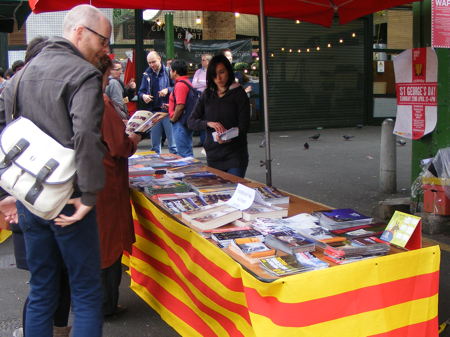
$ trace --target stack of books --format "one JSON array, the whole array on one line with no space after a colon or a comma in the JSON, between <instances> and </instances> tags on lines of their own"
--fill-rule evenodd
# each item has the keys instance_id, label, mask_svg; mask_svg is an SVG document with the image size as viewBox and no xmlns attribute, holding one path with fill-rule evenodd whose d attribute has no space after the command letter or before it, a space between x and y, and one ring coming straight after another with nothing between
<instances>
[{"instance_id":1,"label":"stack of books","mask_svg":"<svg viewBox=\"0 0 450 337\"><path fill-rule=\"evenodd\" d=\"M259 186L261 187L256 187L255 189L261 196L264 201L271 205L284 204L288 204L289 202L289 196L284 194L274 187L266 186Z\"/></svg>"},{"instance_id":2,"label":"stack of books","mask_svg":"<svg viewBox=\"0 0 450 337\"><path fill-rule=\"evenodd\" d=\"M278 277L290 275L302 272L310 271L316 269L310 265L301 263L297 260L295 256L291 255L286 255L284 256L278 256L260 259L260 264L262 268L268 272L268 273Z\"/></svg>"},{"instance_id":3,"label":"stack of books","mask_svg":"<svg viewBox=\"0 0 450 337\"><path fill-rule=\"evenodd\" d=\"M186 193L160 194L155 195L150 198L156 201L172 214L176 214L196 209L207 204L204 200L193 192L188 192Z\"/></svg>"},{"instance_id":4,"label":"stack of books","mask_svg":"<svg viewBox=\"0 0 450 337\"><path fill-rule=\"evenodd\" d=\"M148 177L148 185L143 188L145 194L150 197L157 194L170 194L175 193L190 192L190 186L178 180L173 179L164 177L159 178L157 177Z\"/></svg>"},{"instance_id":5,"label":"stack of books","mask_svg":"<svg viewBox=\"0 0 450 337\"><path fill-rule=\"evenodd\" d=\"M319 221L319 225L330 230L342 229L352 227L352 226L369 224L373 222L373 218L364 215L350 208L344 209L336 209L324 211L319 211L312 213L317 217Z\"/></svg>"},{"instance_id":6,"label":"stack of books","mask_svg":"<svg viewBox=\"0 0 450 337\"><path fill-rule=\"evenodd\" d=\"M309 252L315 250L315 243L311 240L291 230L285 230L287 231L274 232L270 234L266 235L264 242L269 246L273 248L289 254L294 254L300 252Z\"/></svg>"},{"instance_id":7,"label":"stack of books","mask_svg":"<svg viewBox=\"0 0 450 337\"><path fill-rule=\"evenodd\" d=\"M240 210L230 206L224 203L216 203L218 204L209 205L198 208L198 209L181 213L182 215L182 219L191 227L196 230L200 232L217 228L230 223L242 217L242 213Z\"/></svg>"},{"instance_id":8,"label":"stack of books","mask_svg":"<svg viewBox=\"0 0 450 337\"><path fill-rule=\"evenodd\" d=\"M257 203L253 203L251 207L243 211L243 219L247 221L253 220L257 218L269 218L280 219L288 215L288 209L275 206L265 205Z\"/></svg>"},{"instance_id":9,"label":"stack of books","mask_svg":"<svg viewBox=\"0 0 450 337\"><path fill-rule=\"evenodd\" d=\"M232 241L228 247L228 251L232 257L235 256L242 258L245 261L251 264L259 263L261 258L266 258L275 255L275 250L269 247L263 242L261 238L257 237L249 237L247 238L239 238Z\"/></svg>"}]
</instances>

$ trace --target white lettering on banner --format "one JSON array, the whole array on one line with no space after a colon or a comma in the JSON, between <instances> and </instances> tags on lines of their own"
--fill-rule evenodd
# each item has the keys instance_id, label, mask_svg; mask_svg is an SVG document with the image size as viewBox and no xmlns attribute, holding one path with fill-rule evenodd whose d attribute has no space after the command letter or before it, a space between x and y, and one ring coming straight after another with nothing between
<instances>
[{"instance_id":1,"label":"white lettering on banner","mask_svg":"<svg viewBox=\"0 0 450 337\"><path fill-rule=\"evenodd\" d=\"M439 6L449 6L450 4L450 0L436 0L436 4Z\"/></svg>"},{"instance_id":2,"label":"white lettering on banner","mask_svg":"<svg viewBox=\"0 0 450 337\"><path fill-rule=\"evenodd\" d=\"M436 93L437 83L416 84L412 83L397 83L397 105L409 105L414 104L432 106L436 106Z\"/></svg>"}]
</instances>

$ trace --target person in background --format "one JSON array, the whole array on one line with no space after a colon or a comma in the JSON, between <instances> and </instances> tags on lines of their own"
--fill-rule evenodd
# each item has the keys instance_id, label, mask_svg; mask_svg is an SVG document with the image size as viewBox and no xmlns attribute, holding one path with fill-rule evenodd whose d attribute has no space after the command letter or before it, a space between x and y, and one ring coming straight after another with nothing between
<instances>
[{"instance_id":1,"label":"person in background","mask_svg":"<svg viewBox=\"0 0 450 337\"><path fill-rule=\"evenodd\" d=\"M73 8L66 14L63 24L63 38L52 38L47 46L27 66L20 81L17 96L17 113L31 120L46 133L64 146L75 149L76 182L74 195L55 220L45 220L31 213L21 202L16 202L20 228L24 234L27 253L27 263L31 273L29 300L26 313L25 336L30 337L48 337L53 335L53 318L59 295L59 277L63 266L61 259L67 267L71 289L72 311L74 315L72 337L100 337L102 333L102 303L99 244L95 210L96 195L104 186L104 169L102 161L105 150L100 133L100 127L104 106L101 91L101 74L96 67L101 57L109 52L109 40L112 28L108 18L100 11L91 5L80 5ZM15 76L0 95L0 125L11 115L15 83L20 79Z\"/></svg>"},{"instance_id":2,"label":"person in background","mask_svg":"<svg viewBox=\"0 0 450 337\"><path fill-rule=\"evenodd\" d=\"M128 177L128 158L136 151L138 143L142 137L134 133L128 136L125 132L125 127L121 115L107 95L103 94L105 106L101 130L103 140L108 150L103 160L106 175L105 186L98 195L96 207L100 241L101 263L101 274L103 290L103 313L106 318L124 311L124 307L118 305L119 291L122 275L122 267L121 262L123 251L128 251L131 255L131 247L135 240L130 200ZM117 63L111 61L109 57L105 55L100 62L99 69L104 75L102 86L106 87L110 70L116 67Z\"/></svg>"},{"instance_id":3,"label":"person in background","mask_svg":"<svg viewBox=\"0 0 450 337\"><path fill-rule=\"evenodd\" d=\"M235 80L244 87L245 83L248 82L248 78L240 71L236 71L235 74ZM232 65L233 67L233 57L231 49L224 49L223 51L222 49L222 54L227 58ZM244 89L247 94L248 94L252 91L252 87L249 85L244 88Z\"/></svg>"},{"instance_id":4,"label":"person in background","mask_svg":"<svg viewBox=\"0 0 450 337\"><path fill-rule=\"evenodd\" d=\"M7 82L6 78L5 77L5 73L4 69L0 67L0 92L2 91Z\"/></svg>"},{"instance_id":5,"label":"person in background","mask_svg":"<svg viewBox=\"0 0 450 337\"><path fill-rule=\"evenodd\" d=\"M172 65L173 60L172 58L168 58L166 61L166 68L169 69L171 68L171 63Z\"/></svg>"},{"instance_id":6,"label":"person in background","mask_svg":"<svg viewBox=\"0 0 450 337\"><path fill-rule=\"evenodd\" d=\"M122 119L128 119L128 114L127 103L135 96L136 90L136 84L133 79L125 86L124 82L122 81L121 77L123 70L121 62L117 60L112 60L112 68L110 72L109 84L107 86L105 92L111 100L115 103L122 113Z\"/></svg>"},{"instance_id":7,"label":"person in background","mask_svg":"<svg viewBox=\"0 0 450 337\"><path fill-rule=\"evenodd\" d=\"M25 62L21 60L18 60L14 62L13 63L11 67L12 70L14 74L15 74L24 67L25 63Z\"/></svg>"},{"instance_id":8,"label":"person in background","mask_svg":"<svg viewBox=\"0 0 450 337\"><path fill-rule=\"evenodd\" d=\"M173 87L173 82L171 81L169 72L167 68L161 64L161 58L156 51L151 51L147 56L147 60L149 67L145 70L138 93L139 98L145 103L144 109L155 112L167 111L165 106L168 102L169 94ZM152 150L159 154L161 151L161 140L163 129L168 140L169 152L176 155L177 151L172 131L172 126L168 116L152 127L151 132Z\"/></svg>"},{"instance_id":9,"label":"person in background","mask_svg":"<svg viewBox=\"0 0 450 337\"><path fill-rule=\"evenodd\" d=\"M12 69L10 68L8 68L5 72L5 79L8 80L13 77L14 73Z\"/></svg>"},{"instance_id":10,"label":"person in background","mask_svg":"<svg viewBox=\"0 0 450 337\"><path fill-rule=\"evenodd\" d=\"M183 157L193 157L192 138L192 130L190 130L179 120L184 112L185 106L186 105L190 88L187 83L191 84L187 74L187 64L182 60L174 60L172 63L170 73L172 78L175 82L174 91L170 94L169 103L169 112L170 120L173 124L173 131L178 154ZM187 82L185 84L181 81Z\"/></svg>"},{"instance_id":11,"label":"person in background","mask_svg":"<svg viewBox=\"0 0 450 337\"><path fill-rule=\"evenodd\" d=\"M212 57L212 55L208 54L202 54L201 59L201 68L198 69L195 73L192 82L192 86L201 92L203 92L206 88L206 73L208 65ZM199 136L200 140L199 143L195 144L194 147L202 147L206 136L206 132L207 131L203 130L199 132Z\"/></svg>"},{"instance_id":12,"label":"person in background","mask_svg":"<svg viewBox=\"0 0 450 337\"><path fill-rule=\"evenodd\" d=\"M234 72L230 63L224 55L216 55L211 60L208 66L207 73L207 87L200 98L196 107L188 120L188 127L193 130L202 130L206 129L206 137L204 147L206 153L208 166L221 170L240 177L244 177L248 164L249 156L247 142L247 134L250 122L250 110L249 99L242 86L235 82ZM228 141L223 141L219 138L214 141L212 133L216 131L219 135L232 127L239 127L239 135Z\"/></svg>"}]
</instances>

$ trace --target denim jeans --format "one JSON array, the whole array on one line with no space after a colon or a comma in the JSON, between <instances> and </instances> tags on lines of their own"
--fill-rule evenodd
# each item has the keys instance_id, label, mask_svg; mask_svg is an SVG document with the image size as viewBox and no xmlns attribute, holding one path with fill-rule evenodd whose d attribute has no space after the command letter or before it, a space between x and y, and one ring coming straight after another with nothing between
<instances>
[{"instance_id":1,"label":"denim jeans","mask_svg":"<svg viewBox=\"0 0 450 337\"><path fill-rule=\"evenodd\" d=\"M226 172L233 175L243 178L245 177L245 175L247 167L239 167L235 168L230 168L224 171Z\"/></svg>"},{"instance_id":2,"label":"denim jeans","mask_svg":"<svg viewBox=\"0 0 450 337\"><path fill-rule=\"evenodd\" d=\"M80 221L65 227L56 226L52 220L45 220L33 214L24 207L22 203L17 202L17 207L19 218L19 224L24 234L28 266L31 274L29 300L26 313L25 334L31 337L51 337L53 333L53 319L58 303L62 262L66 265L71 289L72 311L74 315L74 322L72 332L72 337L100 337L102 333L102 291L100 275L100 257L98 233L95 210L91 211ZM62 212L67 215L73 214L75 208L71 205L66 205Z\"/></svg>"},{"instance_id":3,"label":"denim jeans","mask_svg":"<svg viewBox=\"0 0 450 337\"><path fill-rule=\"evenodd\" d=\"M173 127L173 132L178 154L183 157L193 157L193 152L192 135L193 131L189 129L180 122L177 122L172 125Z\"/></svg>"},{"instance_id":4,"label":"denim jeans","mask_svg":"<svg viewBox=\"0 0 450 337\"><path fill-rule=\"evenodd\" d=\"M175 141L173 136L172 127L169 117L165 117L159 122L151 128L151 136L152 146L151 150L159 154L161 151L161 143L162 133L163 127L168 142L169 152L177 155L177 150Z\"/></svg>"}]
</instances>

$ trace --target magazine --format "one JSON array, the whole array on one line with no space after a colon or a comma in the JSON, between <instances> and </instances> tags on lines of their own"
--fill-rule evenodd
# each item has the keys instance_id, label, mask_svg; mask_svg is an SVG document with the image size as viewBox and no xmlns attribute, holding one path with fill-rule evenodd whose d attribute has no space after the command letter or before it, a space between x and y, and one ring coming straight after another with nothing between
<instances>
[{"instance_id":1,"label":"magazine","mask_svg":"<svg viewBox=\"0 0 450 337\"><path fill-rule=\"evenodd\" d=\"M126 127L126 132L128 135L132 133L141 132L146 132L161 119L168 114L164 112L159 112L153 113L149 111L143 110L137 110L128 121Z\"/></svg>"},{"instance_id":2,"label":"magazine","mask_svg":"<svg viewBox=\"0 0 450 337\"><path fill-rule=\"evenodd\" d=\"M238 136L239 134L239 128L237 127L233 127L220 134L220 137L217 132L213 132L212 135L215 142L217 142L219 136L222 141L227 141L232 139Z\"/></svg>"}]
</instances>

